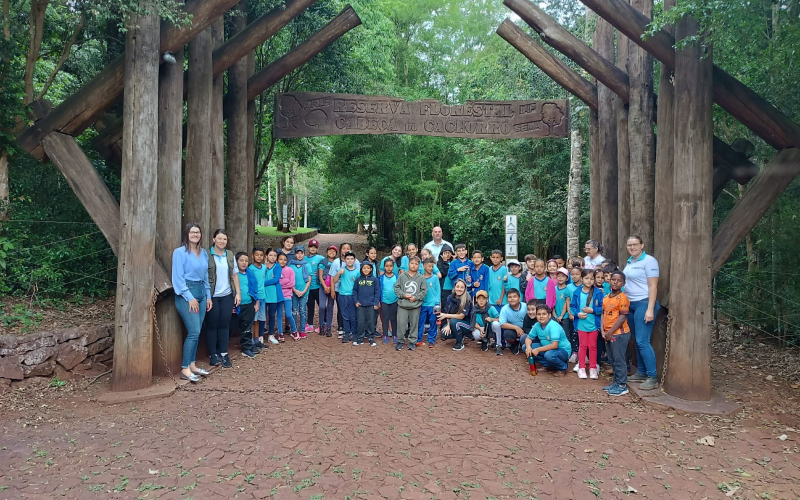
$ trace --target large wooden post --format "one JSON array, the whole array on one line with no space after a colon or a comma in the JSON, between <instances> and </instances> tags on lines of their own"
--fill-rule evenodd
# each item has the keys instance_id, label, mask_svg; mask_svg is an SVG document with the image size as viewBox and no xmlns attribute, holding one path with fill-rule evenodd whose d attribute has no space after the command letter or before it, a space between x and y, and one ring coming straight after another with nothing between
<instances>
[{"instance_id":1,"label":"large wooden post","mask_svg":"<svg viewBox=\"0 0 800 500\"><path fill-rule=\"evenodd\" d=\"M249 100L247 104L246 145L246 160L249 166L247 173L247 191L248 195L247 204L247 252L254 246L255 225L254 216L254 205L255 197L259 194L255 192L255 183L257 159L255 157L255 100ZM252 77L255 72L255 52L250 52L247 56L247 76L248 80Z\"/></svg>"},{"instance_id":2,"label":"large wooden post","mask_svg":"<svg viewBox=\"0 0 800 500\"><path fill-rule=\"evenodd\" d=\"M211 136L209 138L211 142L211 182L208 188L210 192L210 223L207 231L211 232L218 228L224 228L225 220L225 183L223 106L224 88L224 76L221 74L213 78L210 115ZM215 49L224 44L224 19L220 18L211 25L213 49Z\"/></svg>"},{"instance_id":3,"label":"large wooden post","mask_svg":"<svg viewBox=\"0 0 800 500\"><path fill-rule=\"evenodd\" d=\"M675 147L674 142L675 127L674 120L675 110L674 87L672 81L672 71L661 65L657 112L658 134L656 147L654 213L659 215L654 219L653 251L660 264L660 276L658 285L658 296L663 306L669 306L668 294L670 287L670 279L672 238L672 223L674 164ZM676 5L676 0L664 0L664 9L668 10Z\"/></svg>"},{"instance_id":4,"label":"large wooden post","mask_svg":"<svg viewBox=\"0 0 800 500\"><path fill-rule=\"evenodd\" d=\"M144 16L133 16L128 24L125 58L124 113L125 118L120 211L121 216L116 299L116 311L112 389L118 391L141 389L152 385L152 306L154 290L153 285L155 262L156 195L158 163L158 79L160 35L157 7L152 0L141 0L138 6L152 13Z\"/></svg>"},{"instance_id":5,"label":"large wooden post","mask_svg":"<svg viewBox=\"0 0 800 500\"><path fill-rule=\"evenodd\" d=\"M209 247L211 228L210 200L211 194L210 185L212 181L211 102L213 82L212 73L212 35L210 29L206 29L189 44L189 56L187 106L187 137L186 150L184 222L194 222L200 225L203 235L201 243L204 247Z\"/></svg>"},{"instance_id":6,"label":"large wooden post","mask_svg":"<svg viewBox=\"0 0 800 500\"><path fill-rule=\"evenodd\" d=\"M675 130L675 146L671 269L672 281L681 283L681 293L672 294L670 308L669 351L664 389L669 394L685 400L704 401L711 399L711 374L710 370L712 305L711 300L711 256L713 131L712 110L713 101L712 88L713 61L710 47L703 47L698 22L688 17L681 20L676 27L676 37L680 39L699 36L698 40L676 53L675 72L675 101L687 104L681 113L681 126Z\"/></svg>"},{"instance_id":7,"label":"large wooden post","mask_svg":"<svg viewBox=\"0 0 800 500\"><path fill-rule=\"evenodd\" d=\"M615 102L615 110L617 118L617 154L618 162L617 166L618 176L618 226L617 255L622 258L627 255L626 236L630 234L631 222L631 178L630 174L631 160L631 153L629 143L629 105L619 97ZM617 67L627 74L629 57L629 42L624 34L617 32Z\"/></svg>"},{"instance_id":8,"label":"large wooden post","mask_svg":"<svg viewBox=\"0 0 800 500\"><path fill-rule=\"evenodd\" d=\"M590 187L590 237L598 239L602 242L602 231L600 201L599 174L599 124L597 111L590 111L589 118L589 141ZM598 17L593 11L587 8L586 17L586 23L585 36L587 43L590 38L594 36L594 31L590 32L590 28L595 24ZM593 78L589 80L596 85L596 80Z\"/></svg>"},{"instance_id":9,"label":"large wooden post","mask_svg":"<svg viewBox=\"0 0 800 500\"><path fill-rule=\"evenodd\" d=\"M167 272L171 273L172 252L180 244L182 220L182 145L183 123L183 82L184 50L174 53L176 61L174 64L162 64L159 76L158 147L158 167L156 233L156 256L165 267ZM183 325L175 307L174 300L161 300L156 305L156 315L165 359L162 359L161 349L157 341L153 341L153 375L166 376L166 364L173 373L177 373L181 365Z\"/></svg>"},{"instance_id":10,"label":"large wooden post","mask_svg":"<svg viewBox=\"0 0 800 500\"><path fill-rule=\"evenodd\" d=\"M605 85L598 81L598 90L599 160L602 238L602 242L605 246L604 256L618 262L617 250L618 244L618 197L617 154L617 122L614 106L615 94ZM600 56L608 60L614 60L614 29L607 21L598 18L596 31L594 37L594 44Z\"/></svg>"},{"instance_id":11,"label":"large wooden post","mask_svg":"<svg viewBox=\"0 0 800 500\"><path fill-rule=\"evenodd\" d=\"M654 112L653 83L653 58L641 47L635 44L630 44L629 66L628 70L630 90L628 131L630 151L630 216L631 232L639 235L650 245L653 241L654 207L654 177L655 139L653 126ZM631 0L631 5L651 20L653 11L653 0Z\"/></svg>"},{"instance_id":12,"label":"large wooden post","mask_svg":"<svg viewBox=\"0 0 800 500\"><path fill-rule=\"evenodd\" d=\"M229 237L229 247L237 251L250 251L248 240L249 199L253 193L249 183L249 172L255 168L247 156L248 116L247 95L248 60L246 56L232 65L228 72L228 95L226 104L228 109L227 154L227 192L226 221ZM234 19L233 34L240 32L246 25L247 0L243 0L237 8L245 14Z\"/></svg>"}]
</instances>

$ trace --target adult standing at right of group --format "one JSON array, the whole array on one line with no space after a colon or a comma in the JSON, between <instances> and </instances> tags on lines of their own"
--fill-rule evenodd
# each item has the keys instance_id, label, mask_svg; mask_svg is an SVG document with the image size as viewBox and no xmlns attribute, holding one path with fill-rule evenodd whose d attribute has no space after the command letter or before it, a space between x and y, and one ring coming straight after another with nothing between
<instances>
[{"instance_id":1,"label":"adult standing at right of group","mask_svg":"<svg viewBox=\"0 0 800 500\"><path fill-rule=\"evenodd\" d=\"M221 364L226 368L232 367L228 354L229 334L230 322L233 308L240 304L241 298L239 279L235 276L238 270L234 261L234 253L226 250L228 239L225 229L217 229L213 236L213 245L210 250L210 256L208 262L208 276L213 307L208 313L206 320L206 336L211 366L216 366Z\"/></svg>"},{"instance_id":2,"label":"adult standing at right of group","mask_svg":"<svg viewBox=\"0 0 800 500\"><path fill-rule=\"evenodd\" d=\"M423 248L428 249L431 253L433 257L434 261L437 261L442 250L444 245L448 245L452 250L453 245L445 240L443 240L443 232L441 227L437 226L432 229L432 241L428 242Z\"/></svg>"},{"instance_id":3,"label":"adult standing at right of group","mask_svg":"<svg viewBox=\"0 0 800 500\"><path fill-rule=\"evenodd\" d=\"M184 343L180 378L194 382L199 380L198 375L205 376L210 373L205 370L198 368L195 363L199 336L206 313L212 309L212 302L208 271L208 264L209 256L205 249L201 247L202 232L198 224L190 222L186 224L182 232L181 246L174 250L172 260L172 283L175 294L175 300L176 308L187 329L187 337Z\"/></svg>"},{"instance_id":4,"label":"adult standing at right of group","mask_svg":"<svg viewBox=\"0 0 800 500\"><path fill-rule=\"evenodd\" d=\"M585 242L584 250L586 254L584 258L584 269L594 269L599 266L602 262L606 260L602 253L604 249L602 245L596 240L591 239Z\"/></svg>"},{"instance_id":5,"label":"adult standing at right of group","mask_svg":"<svg viewBox=\"0 0 800 500\"><path fill-rule=\"evenodd\" d=\"M630 306L629 325L635 339L636 345L638 372L627 380L631 382L643 382L641 388L645 390L654 389L658 386L656 362L655 354L651 344L651 337L654 325L654 320L660 306L657 300L657 292L659 273L659 265L655 258L646 254L641 236L633 235L628 237L626 245L630 256L623 272L626 276L625 293L630 301Z\"/></svg>"}]
</instances>

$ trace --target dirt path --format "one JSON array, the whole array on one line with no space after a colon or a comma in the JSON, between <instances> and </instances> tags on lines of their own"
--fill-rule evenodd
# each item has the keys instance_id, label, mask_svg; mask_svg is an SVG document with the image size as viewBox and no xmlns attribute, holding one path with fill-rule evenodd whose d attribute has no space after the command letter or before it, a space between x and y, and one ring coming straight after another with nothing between
<instances>
[{"instance_id":1,"label":"dirt path","mask_svg":"<svg viewBox=\"0 0 800 500\"><path fill-rule=\"evenodd\" d=\"M277 345L253 360L234 357L234 369L221 371L167 399L105 407L92 402L108 386L100 384L53 398L54 388L29 389L3 397L0 430L0 499L105 498L216 499L220 498L381 499L531 498L546 499L621 498L636 489L639 498L663 499L716 498L797 498L800 494L797 424L789 431L766 406L750 407L730 419L683 415L642 405L630 397L609 398L600 389L604 382L528 375L523 356L493 356L471 346L456 354L446 345L396 353L389 345L356 347L313 335L308 340ZM762 396L791 403L793 396L761 386ZM713 447L695 443L708 434L716 439Z\"/></svg>"}]
</instances>

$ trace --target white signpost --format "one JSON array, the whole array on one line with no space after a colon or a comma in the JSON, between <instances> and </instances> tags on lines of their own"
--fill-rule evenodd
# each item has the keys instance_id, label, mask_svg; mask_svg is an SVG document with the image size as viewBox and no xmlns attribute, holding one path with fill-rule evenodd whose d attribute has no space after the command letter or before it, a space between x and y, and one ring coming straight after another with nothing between
<instances>
[{"instance_id":1,"label":"white signpost","mask_svg":"<svg viewBox=\"0 0 800 500\"><path fill-rule=\"evenodd\" d=\"M518 258L518 232L517 215L505 215L505 231L506 235L505 240L505 254L506 258Z\"/></svg>"}]
</instances>

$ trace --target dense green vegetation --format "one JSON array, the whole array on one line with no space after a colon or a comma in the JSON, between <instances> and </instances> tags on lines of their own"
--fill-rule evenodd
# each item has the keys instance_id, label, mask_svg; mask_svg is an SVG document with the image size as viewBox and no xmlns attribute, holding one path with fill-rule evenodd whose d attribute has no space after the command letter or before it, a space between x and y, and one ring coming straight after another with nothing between
<instances>
[{"instance_id":1,"label":"dense green vegetation","mask_svg":"<svg viewBox=\"0 0 800 500\"><path fill-rule=\"evenodd\" d=\"M509 13L500 0L352 0L352 4L364 23L258 99L255 167L262 185L256 204L264 218L276 212L275 187L301 225L307 197L309 225L333 232L355 231L360 223L377 225L377 244L428 240L431 225L443 225L446 238L486 249L497 246L503 234L502 215L518 213L521 227L521 253L551 254L565 251L566 193L570 149L566 139L490 141L407 136L345 136L274 141L271 134L274 91L318 91L392 95L411 100L433 98L449 104L474 99L538 99L570 97L493 31ZM0 151L9 152L10 201L0 235L0 294L60 296L105 294L114 289L116 259L103 238L52 164L35 162L14 146L13 139L27 103L40 96L58 105L125 48L121 22L133 2L37 0L46 6L40 52L33 59L33 71L26 73L26 56L31 53L30 25L35 20L30 0L9 0L0 47ZM658 23L691 12L711 30L716 62L798 122L800 107L796 97L800 73L800 1L738 0L729 1L687 0L666 19L659 12ZM800 186L796 181L752 233L747 251L743 244L717 280L721 311L771 335L797 331L794 305L800 305L793 264L798 261ZM343 0L321 0L256 51L257 71L311 35L345 7ZM578 0L546 0L538 3L582 39L592 29ZM729 142L744 136L756 145L754 161L763 165L775 152L717 107L715 114L716 134ZM79 140L113 193L119 192L119 166L105 161L90 149L89 141L95 133L91 128ZM717 223L723 219L741 193L732 183L715 206ZM588 159L585 153L580 237L588 237ZM571 98L572 123L587 135L587 109ZM257 16L275 6L279 0L250 0L248 15ZM163 16L175 20L174 2L161 0Z\"/></svg>"}]
</instances>

